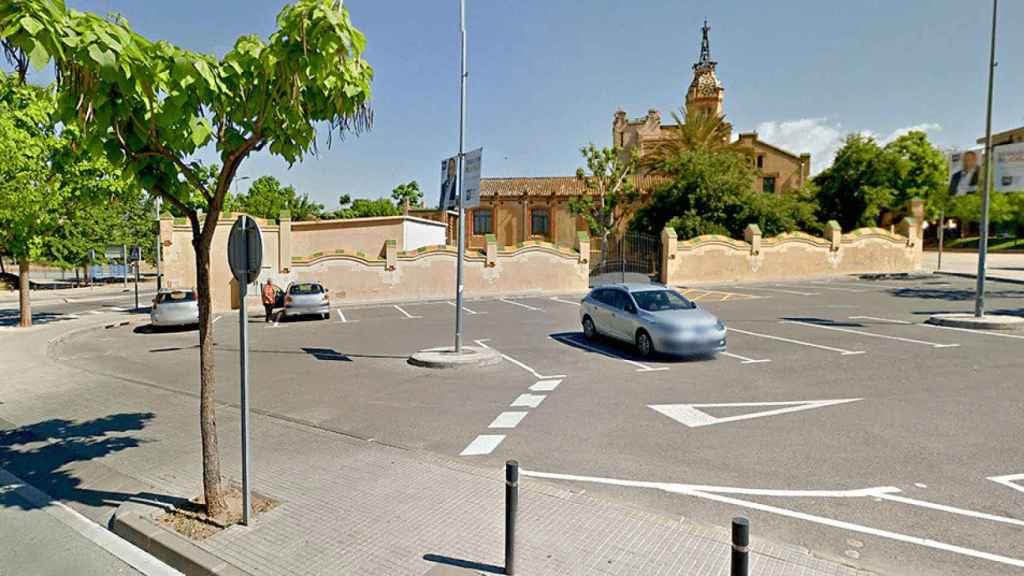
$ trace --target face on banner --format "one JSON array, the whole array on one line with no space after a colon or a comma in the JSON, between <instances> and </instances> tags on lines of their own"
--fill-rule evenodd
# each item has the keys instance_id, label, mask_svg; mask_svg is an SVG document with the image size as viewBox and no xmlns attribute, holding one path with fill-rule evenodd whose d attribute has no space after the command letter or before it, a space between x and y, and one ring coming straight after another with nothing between
<instances>
[{"instance_id":1,"label":"face on banner","mask_svg":"<svg viewBox=\"0 0 1024 576\"><path fill-rule=\"evenodd\" d=\"M441 183L439 209L443 211L453 209L457 203L458 179L457 160L457 156L453 156L442 161L441 166Z\"/></svg>"},{"instance_id":2,"label":"face on banner","mask_svg":"<svg viewBox=\"0 0 1024 576\"><path fill-rule=\"evenodd\" d=\"M973 150L953 151L948 155L949 169L949 192L951 196L957 196L977 192L983 155L982 150Z\"/></svg>"},{"instance_id":3,"label":"face on banner","mask_svg":"<svg viewBox=\"0 0 1024 576\"><path fill-rule=\"evenodd\" d=\"M1024 141L995 147L992 152L995 160L994 186L996 191L1003 192L1024 192Z\"/></svg>"}]
</instances>

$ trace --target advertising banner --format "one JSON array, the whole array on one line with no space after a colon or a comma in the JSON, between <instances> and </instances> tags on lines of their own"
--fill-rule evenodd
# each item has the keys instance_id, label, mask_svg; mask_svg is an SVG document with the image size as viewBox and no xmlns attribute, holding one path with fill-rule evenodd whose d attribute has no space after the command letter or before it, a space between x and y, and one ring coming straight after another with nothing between
<instances>
[{"instance_id":1,"label":"advertising banner","mask_svg":"<svg viewBox=\"0 0 1024 576\"><path fill-rule=\"evenodd\" d=\"M465 153L463 172L463 191L465 195L464 204L465 209L479 207L480 201L480 189L482 158L482 147Z\"/></svg>"},{"instance_id":2,"label":"advertising banner","mask_svg":"<svg viewBox=\"0 0 1024 576\"><path fill-rule=\"evenodd\" d=\"M458 155L443 160L441 164L441 180L439 210L443 211L457 209L458 177Z\"/></svg>"},{"instance_id":3,"label":"advertising banner","mask_svg":"<svg viewBox=\"0 0 1024 576\"><path fill-rule=\"evenodd\" d=\"M955 150L948 153L947 158L949 166L949 196L958 196L979 191L980 169L982 165L983 150L979 149L972 150Z\"/></svg>"},{"instance_id":4,"label":"advertising banner","mask_svg":"<svg viewBox=\"0 0 1024 576\"><path fill-rule=\"evenodd\" d=\"M995 160L994 189L1000 192L1024 192L1024 142L1020 142L993 147L993 155Z\"/></svg>"}]
</instances>

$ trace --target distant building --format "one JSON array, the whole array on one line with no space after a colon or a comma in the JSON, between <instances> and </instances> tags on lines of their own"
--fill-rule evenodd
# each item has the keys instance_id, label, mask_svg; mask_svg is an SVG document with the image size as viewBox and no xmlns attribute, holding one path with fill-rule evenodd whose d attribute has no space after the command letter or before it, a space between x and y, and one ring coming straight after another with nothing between
<instances>
[{"instance_id":1,"label":"distant building","mask_svg":"<svg viewBox=\"0 0 1024 576\"><path fill-rule=\"evenodd\" d=\"M586 221L570 212L569 200L586 192L585 186L573 176L556 177L502 178L482 178L481 183L481 202L478 208L467 211L466 225L467 245L483 248L486 234L495 234L499 245L511 245L528 240L542 240L562 245L574 245L577 230L586 230ZM738 134L738 142L752 150L751 159L756 175L754 190L769 193L782 193L799 188L808 181L810 172L810 154L795 154L759 140L755 132ZM716 75L717 63L711 60L709 37L710 27L704 22L699 60L693 66L693 77L685 96L686 109L697 108L716 115L722 115L725 89ZM659 111L651 109L646 116L638 119L628 119L625 111L615 111L612 126L612 143L626 150L637 149L641 156L655 144L669 139L676 125L662 125ZM642 199L663 179L657 175L647 174L634 177L634 184Z\"/></svg>"}]
</instances>

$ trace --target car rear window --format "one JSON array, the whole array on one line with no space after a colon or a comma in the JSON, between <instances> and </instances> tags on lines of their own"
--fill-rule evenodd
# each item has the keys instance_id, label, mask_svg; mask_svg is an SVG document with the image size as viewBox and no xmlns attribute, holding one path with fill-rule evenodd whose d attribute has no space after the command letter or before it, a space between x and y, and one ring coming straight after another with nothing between
<instances>
[{"instance_id":1,"label":"car rear window","mask_svg":"<svg viewBox=\"0 0 1024 576\"><path fill-rule=\"evenodd\" d=\"M323 289L321 285L314 283L303 283L301 284L293 284L289 289L289 294L294 295L301 295L318 294L323 292Z\"/></svg>"},{"instance_id":2,"label":"car rear window","mask_svg":"<svg viewBox=\"0 0 1024 576\"><path fill-rule=\"evenodd\" d=\"M645 311L682 310L694 308L694 304L681 295L674 291L668 290L649 290L645 291L633 292L632 295L638 306Z\"/></svg>"},{"instance_id":3,"label":"car rear window","mask_svg":"<svg viewBox=\"0 0 1024 576\"><path fill-rule=\"evenodd\" d=\"M177 302L188 302L195 301L195 296L194 292L188 291L173 291L171 292L165 292L160 294L158 298L158 303Z\"/></svg>"}]
</instances>

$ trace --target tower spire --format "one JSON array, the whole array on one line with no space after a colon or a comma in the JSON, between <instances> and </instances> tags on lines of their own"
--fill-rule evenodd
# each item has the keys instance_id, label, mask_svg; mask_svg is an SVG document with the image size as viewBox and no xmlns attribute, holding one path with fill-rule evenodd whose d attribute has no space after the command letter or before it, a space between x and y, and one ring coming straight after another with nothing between
<instances>
[{"instance_id":1,"label":"tower spire","mask_svg":"<svg viewBox=\"0 0 1024 576\"><path fill-rule=\"evenodd\" d=\"M712 68L717 64L711 60L710 52L709 33L711 28L706 17L702 29L702 38L700 56L698 62L694 65L694 69L703 68Z\"/></svg>"}]
</instances>

